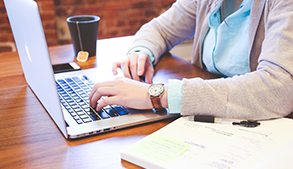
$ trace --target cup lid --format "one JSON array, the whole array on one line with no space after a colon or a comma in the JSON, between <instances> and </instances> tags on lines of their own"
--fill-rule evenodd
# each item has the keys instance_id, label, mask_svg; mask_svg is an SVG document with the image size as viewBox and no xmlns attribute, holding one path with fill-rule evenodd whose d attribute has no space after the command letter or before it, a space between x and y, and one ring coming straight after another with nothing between
<instances>
[{"instance_id":1,"label":"cup lid","mask_svg":"<svg viewBox=\"0 0 293 169\"><path fill-rule=\"evenodd\" d=\"M96 22L100 20L100 17L93 15L77 15L69 17L66 19L68 23L77 23L75 22L82 23L87 23Z\"/></svg>"}]
</instances>

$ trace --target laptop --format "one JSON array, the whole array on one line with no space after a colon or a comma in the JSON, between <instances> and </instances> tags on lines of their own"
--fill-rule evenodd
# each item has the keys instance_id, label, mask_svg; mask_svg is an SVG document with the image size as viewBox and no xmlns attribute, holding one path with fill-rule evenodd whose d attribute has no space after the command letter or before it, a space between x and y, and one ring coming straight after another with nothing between
<instances>
[{"instance_id":1,"label":"laptop","mask_svg":"<svg viewBox=\"0 0 293 169\"><path fill-rule=\"evenodd\" d=\"M173 117L179 115L169 115L167 109L156 114L153 110L137 110L115 105L109 105L99 112L95 112L93 108L88 105L88 95L96 82L100 82L108 80L112 80L116 77L109 71L105 71L101 65L96 68L77 71L60 73L54 74L43 29L38 7L36 2L32 0L4 0L5 5L12 30L17 48L25 78L30 88L48 113L66 139L74 139L96 134L107 132L123 128L141 124L160 120Z\"/></svg>"}]
</instances>

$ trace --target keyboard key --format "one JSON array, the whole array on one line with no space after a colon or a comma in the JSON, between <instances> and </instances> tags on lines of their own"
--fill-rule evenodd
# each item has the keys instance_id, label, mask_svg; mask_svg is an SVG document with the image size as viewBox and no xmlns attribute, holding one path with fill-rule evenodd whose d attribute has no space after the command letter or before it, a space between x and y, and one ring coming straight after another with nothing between
<instances>
[{"instance_id":1,"label":"keyboard key","mask_svg":"<svg viewBox=\"0 0 293 169\"><path fill-rule=\"evenodd\" d=\"M82 108L84 109L89 108L89 105L83 105Z\"/></svg>"},{"instance_id":2,"label":"keyboard key","mask_svg":"<svg viewBox=\"0 0 293 169\"><path fill-rule=\"evenodd\" d=\"M73 109L75 109L79 108L79 106L75 104L75 105L72 106Z\"/></svg>"},{"instance_id":3,"label":"keyboard key","mask_svg":"<svg viewBox=\"0 0 293 169\"><path fill-rule=\"evenodd\" d=\"M93 121L91 119L87 117L88 118L82 119L84 123L87 123Z\"/></svg>"},{"instance_id":4,"label":"keyboard key","mask_svg":"<svg viewBox=\"0 0 293 169\"><path fill-rule=\"evenodd\" d=\"M103 110L97 112L102 119L106 119L111 117Z\"/></svg>"},{"instance_id":5,"label":"keyboard key","mask_svg":"<svg viewBox=\"0 0 293 169\"><path fill-rule=\"evenodd\" d=\"M114 109L118 112L119 111L121 111L126 110L121 106L113 105L110 107Z\"/></svg>"},{"instance_id":6,"label":"keyboard key","mask_svg":"<svg viewBox=\"0 0 293 169\"><path fill-rule=\"evenodd\" d=\"M119 116L115 110L111 108L107 110L108 114L112 117L114 117Z\"/></svg>"},{"instance_id":7,"label":"keyboard key","mask_svg":"<svg viewBox=\"0 0 293 169\"><path fill-rule=\"evenodd\" d=\"M74 102L70 102L69 105L72 106L76 106L76 103Z\"/></svg>"},{"instance_id":8,"label":"keyboard key","mask_svg":"<svg viewBox=\"0 0 293 169\"><path fill-rule=\"evenodd\" d=\"M89 117L85 114L78 116L82 119L85 119Z\"/></svg>"},{"instance_id":9,"label":"keyboard key","mask_svg":"<svg viewBox=\"0 0 293 169\"><path fill-rule=\"evenodd\" d=\"M89 78L85 75L83 75L84 79L89 80Z\"/></svg>"},{"instance_id":10,"label":"keyboard key","mask_svg":"<svg viewBox=\"0 0 293 169\"><path fill-rule=\"evenodd\" d=\"M83 111L79 108L77 108L73 110L76 112L81 112Z\"/></svg>"},{"instance_id":11,"label":"keyboard key","mask_svg":"<svg viewBox=\"0 0 293 169\"><path fill-rule=\"evenodd\" d=\"M77 113L80 117L81 116L86 114L82 111L76 111L76 115Z\"/></svg>"},{"instance_id":12,"label":"keyboard key","mask_svg":"<svg viewBox=\"0 0 293 169\"><path fill-rule=\"evenodd\" d=\"M72 91L68 91L68 92L70 95L75 94L75 91L71 90Z\"/></svg>"},{"instance_id":13,"label":"keyboard key","mask_svg":"<svg viewBox=\"0 0 293 169\"><path fill-rule=\"evenodd\" d=\"M127 115L128 114L128 110L127 112L123 107L119 106L112 106L113 109L120 115Z\"/></svg>"},{"instance_id":14,"label":"keyboard key","mask_svg":"<svg viewBox=\"0 0 293 169\"><path fill-rule=\"evenodd\" d=\"M118 114L122 116L123 115L127 115L129 113L125 110L121 111L119 111Z\"/></svg>"},{"instance_id":15,"label":"keyboard key","mask_svg":"<svg viewBox=\"0 0 293 169\"><path fill-rule=\"evenodd\" d=\"M100 120L100 119L95 112L94 113L92 109L88 110L90 111L86 111L87 113L93 121Z\"/></svg>"},{"instance_id":16,"label":"keyboard key","mask_svg":"<svg viewBox=\"0 0 293 169\"><path fill-rule=\"evenodd\" d=\"M73 102L75 102L71 99L69 99L65 101L68 103Z\"/></svg>"},{"instance_id":17,"label":"keyboard key","mask_svg":"<svg viewBox=\"0 0 293 169\"><path fill-rule=\"evenodd\" d=\"M76 121L78 124L82 124L83 123L81 119L77 119Z\"/></svg>"},{"instance_id":18,"label":"keyboard key","mask_svg":"<svg viewBox=\"0 0 293 169\"><path fill-rule=\"evenodd\" d=\"M97 115L93 114L92 114L90 115L89 115L93 121L100 120L100 119Z\"/></svg>"},{"instance_id":19,"label":"keyboard key","mask_svg":"<svg viewBox=\"0 0 293 169\"><path fill-rule=\"evenodd\" d=\"M79 116L75 115L72 115L72 116L75 120L79 120L80 119Z\"/></svg>"},{"instance_id":20,"label":"keyboard key","mask_svg":"<svg viewBox=\"0 0 293 169\"><path fill-rule=\"evenodd\" d=\"M60 83L64 83L66 82L62 79L61 79L56 80Z\"/></svg>"}]
</instances>

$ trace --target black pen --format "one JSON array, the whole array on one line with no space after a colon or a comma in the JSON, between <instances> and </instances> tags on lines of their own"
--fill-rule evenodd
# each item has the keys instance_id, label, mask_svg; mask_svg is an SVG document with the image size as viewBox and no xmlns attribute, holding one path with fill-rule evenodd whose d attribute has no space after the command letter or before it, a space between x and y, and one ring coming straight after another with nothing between
<instances>
[{"instance_id":1,"label":"black pen","mask_svg":"<svg viewBox=\"0 0 293 169\"><path fill-rule=\"evenodd\" d=\"M232 124L233 121L235 121L235 119L231 119L217 118L213 116L207 115L195 115L193 120L197 122L201 122L212 123L220 123L227 122Z\"/></svg>"},{"instance_id":2,"label":"black pen","mask_svg":"<svg viewBox=\"0 0 293 169\"><path fill-rule=\"evenodd\" d=\"M228 123L233 125L237 125L245 127L256 127L260 125L260 122L259 122L255 120L238 120L241 122L236 122L236 119L229 119L221 118L217 118L213 116L207 115L195 115L193 120L197 122L215 123L221 123L219 124Z\"/></svg>"}]
</instances>

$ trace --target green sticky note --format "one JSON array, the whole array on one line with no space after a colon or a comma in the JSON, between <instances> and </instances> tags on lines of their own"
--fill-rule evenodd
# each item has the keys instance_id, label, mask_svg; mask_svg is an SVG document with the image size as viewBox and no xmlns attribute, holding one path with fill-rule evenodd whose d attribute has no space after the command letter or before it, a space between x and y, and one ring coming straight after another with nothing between
<instances>
[{"instance_id":1,"label":"green sticky note","mask_svg":"<svg viewBox=\"0 0 293 169\"><path fill-rule=\"evenodd\" d=\"M157 162L161 164L165 164L170 161L174 159L183 153L188 149L190 145L186 143L176 140L166 136L160 134L154 133L145 139L145 140L129 150L129 152L130 152L134 154L148 159Z\"/></svg>"}]
</instances>

